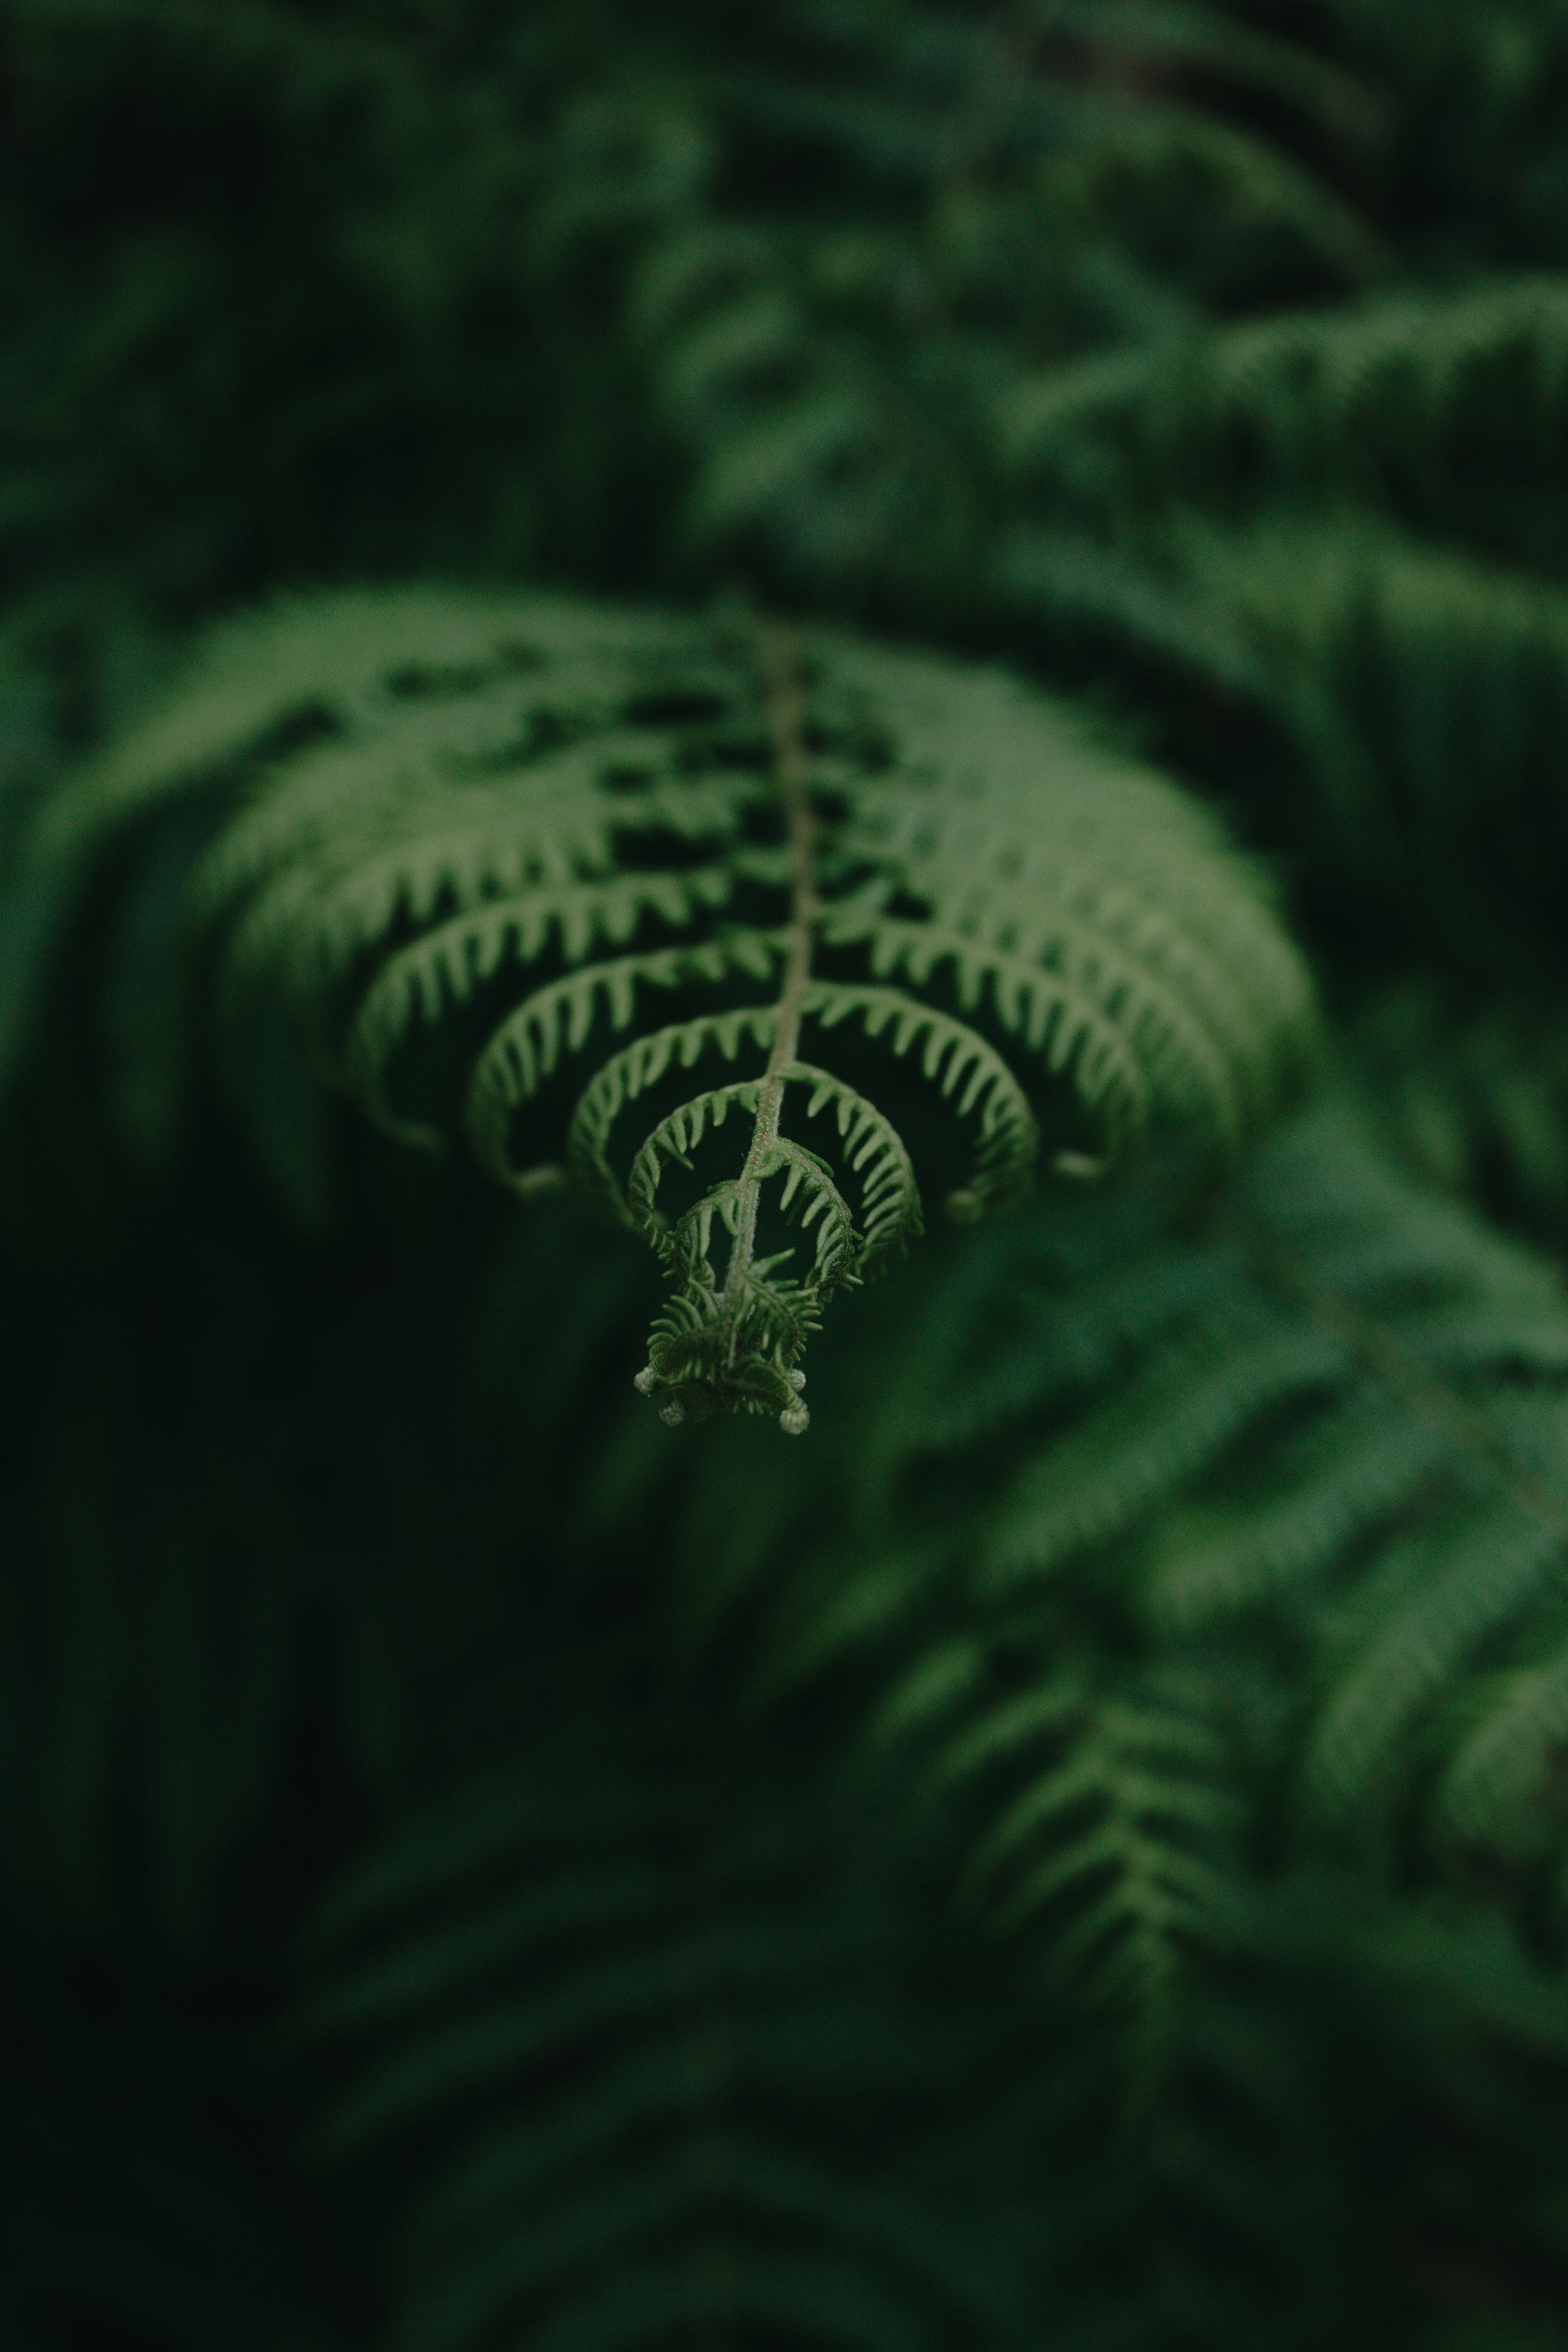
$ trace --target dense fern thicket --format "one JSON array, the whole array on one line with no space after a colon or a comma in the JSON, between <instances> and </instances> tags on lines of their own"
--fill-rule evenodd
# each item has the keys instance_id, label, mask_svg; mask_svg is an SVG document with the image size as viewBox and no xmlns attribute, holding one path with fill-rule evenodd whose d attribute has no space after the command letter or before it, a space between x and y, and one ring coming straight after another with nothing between
<instances>
[{"instance_id":1,"label":"dense fern thicket","mask_svg":"<svg viewBox=\"0 0 1568 2352\"><path fill-rule=\"evenodd\" d=\"M1568 16L1560 0L0 0L0 1261L8 1320L0 1578L1 2326L26 2352L568 2352L674 2347L1544 2352L1568 2334L1568 1058L1563 1023Z\"/></svg>"}]
</instances>

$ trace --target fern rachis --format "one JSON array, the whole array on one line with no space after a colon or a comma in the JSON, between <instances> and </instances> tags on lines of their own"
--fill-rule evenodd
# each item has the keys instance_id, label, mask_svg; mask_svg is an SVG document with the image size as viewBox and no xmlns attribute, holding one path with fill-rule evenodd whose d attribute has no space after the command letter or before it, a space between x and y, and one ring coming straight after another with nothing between
<instances>
[{"instance_id":1,"label":"fern rachis","mask_svg":"<svg viewBox=\"0 0 1568 2352\"><path fill-rule=\"evenodd\" d=\"M810 975L813 931L819 906L815 884L815 825L810 804L800 692L789 652L777 630L763 638L779 785L787 829L791 903L781 990L771 1017L771 1042L767 1067L754 1092L753 1128L743 1167L733 1186L710 1194L674 1228L667 1244L671 1260L685 1276L681 1297L695 1305L713 1288L706 1248L715 1209L733 1239L729 1260L715 1307L712 1352L693 1346L695 1334L674 1324L658 1332L649 1364L637 1381L645 1393L671 1390L665 1420L684 1419L687 1403L728 1402L730 1382L737 1399L749 1402L761 1388L770 1402L781 1391L767 1379L751 1330L761 1319L767 1267L756 1260L761 1184L771 1175L784 1176L779 1208L786 1211L804 1179L809 1194L802 1223L831 1201L839 1214L823 1213L813 1276L822 1295L849 1275L853 1244L848 1212L821 1161L781 1141L779 1125L786 1084L797 1068L800 1027ZM780 1426L790 1434L803 1432L810 1413L798 1396L805 1382L770 1329L777 1369L797 1397L779 1405ZM653 1218L652 1173L634 1195Z\"/></svg>"}]
</instances>

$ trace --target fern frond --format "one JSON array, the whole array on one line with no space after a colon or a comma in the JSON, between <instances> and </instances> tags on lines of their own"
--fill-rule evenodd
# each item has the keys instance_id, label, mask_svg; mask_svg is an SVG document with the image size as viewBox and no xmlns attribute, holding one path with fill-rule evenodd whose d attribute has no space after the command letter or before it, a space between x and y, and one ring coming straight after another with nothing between
<instances>
[{"instance_id":1,"label":"fern frond","mask_svg":"<svg viewBox=\"0 0 1568 2352\"><path fill-rule=\"evenodd\" d=\"M534 891L487 902L430 932L388 960L360 1005L342 1048L344 1079L375 1121L408 1139L435 1139L431 1131L400 1128L383 1099L383 1078L389 1061L417 1021L433 1027L448 1008L463 1003L512 956L522 961L537 960L555 935L562 958L580 962L598 942L623 943L649 914L674 929L691 925L699 911L725 905L735 885L722 867L709 867L685 873L627 874L555 891Z\"/></svg>"},{"instance_id":2,"label":"fern frond","mask_svg":"<svg viewBox=\"0 0 1568 2352\"><path fill-rule=\"evenodd\" d=\"M649 1180L744 1098L729 1088L685 1127L662 1098L633 1196L610 1154L622 1110L710 1054L766 1059L747 1169L677 1229L668 1263L690 1289L679 1318L684 1397L695 1407L704 1344L717 1393L740 1377L739 1330L772 1335L741 1383L803 1427L793 1359L826 1294L915 1231L917 1157L856 1080L801 1055L797 1033L853 1031L915 1071L934 1107L972 1129L974 1172L948 1193L949 1214L973 1218L1028 1189L1045 1118L1054 1173L1098 1176L1145 1133L1176 1127L1221 1165L1299 1085L1316 1052L1310 983L1253 877L1199 809L1015 681L825 635L802 636L781 665L772 637L727 620L610 612L546 597L454 598L413 591L287 607L216 635L172 706L62 793L32 839L25 888L63 889L100 838L179 793L199 795L211 834L186 900L193 936L214 942L230 1013L268 993L293 1005L323 1063L391 1133L428 1143L447 1123L455 1093L482 1165L528 1196L569 1171L616 1220L660 1235ZM563 1152L517 1164L513 1140L549 1126L557 1087L602 1033L627 1038L578 1089ZM815 1256L788 1277L784 1254L755 1234L762 1182L814 1228ZM456 1087L424 1047L471 1005L494 1024ZM810 1120L832 1103L831 1171L776 1123L786 1098ZM436 1116L402 1101L411 1066L444 1098ZM717 1229L731 1236L728 1271L703 1273ZM860 1182L863 1232L841 1206L852 1176ZM654 996L675 998L670 1021L645 1026Z\"/></svg>"},{"instance_id":3,"label":"fern frond","mask_svg":"<svg viewBox=\"0 0 1568 2352\"><path fill-rule=\"evenodd\" d=\"M1554 1842L1556 1825L1552 1798L1568 1731L1568 1647L1557 1641L1542 1658L1477 1676L1461 1709L1456 1741L1436 1792L1435 1808L1440 1832L1462 1852L1483 1851L1528 1863Z\"/></svg>"},{"instance_id":4,"label":"fern frond","mask_svg":"<svg viewBox=\"0 0 1568 2352\"><path fill-rule=\"evenodd\" d=\"M922 1651L878 1700L865 1735L871 1754L896 1758L905 1777L913 1762L919 1805L960 1810L968 1835L958 1892L964 1906L1002 1930L1031 1929L1054 1973L1113 2013L1131 2036L1134 2076L1145 2095L1170 2051L1186 1961L1194 1951L1225 1939L1234 1925L1235 1899L1229 1846L1239 1815L1231 1757L1216 1718L1216 1692L1200 1676L1165 1670L1102 1685L1088 1662L1020 1677L1020 1660L972 1633L958 1633ZM862 1609L874 1578L861 1574L855 1593L840 1594L815 1619L810 1654L796 1651L788 1680L812 1675L873 1633L885 1641L898 1606Z\"/></svg>"},{"instance_id":5,"label":"fern frond","mask_svg":"<svg viewBox=\"0 0 1568 2352\"><path fill-rule=\"evenodd\" d=\"M534 1096L565 1055L580 1051L595 1026L601 999L612 1029L632 1025L639 985L672 990L686 982L726 982L737 973L752 979L770 977L783 950L777 934L738 933L687 947L663 949L587 967L536 992L497 1031L475 1064L465 1118L481 1163L503 1179L507 1174L507 1135L512 1114ZM759 1045L771 1035L769 1006L745 1006L646 1034L605 1066L585 1094L573 1122L580 1164L591 1160L622 1103L661 1077L673 1063L689 1068L710 1042L732 1060L747 1034Z\"/></svg>"},{"instance_id":6,"label":"fern frond","mask_svg":"<svg viewBox=\"0 0 1568 2352\"><path fill-rule=\"evenodd\" d=\"M884 917L833 920L825 936L833 943L863 937L870 939L873 967L880 978L901 973L920 985L943 963L954 967L960 1006L967 1013L981 1002L988 982L998 1013L1030 1046L1043 1054L1051 1069L1075 1066L1082 1099L1103 1118L1106 1151L1112 1160L1146 1130L1151 1109L1147 1072L1119 1025L1104 1015L1094 992L1022 956L977 946L964 935L945 932L935 924L902 924ZM1169 1092L1179 1100L1179 1086Z\"/></svg>"},{"instance_id":7,"label":"fern frond","mask_svg":"<svg viewBox=\"0 0 1568 2352\"><path fill-rule=\"evenodd\" d=\"M1213 62L1238 95L1256 86L1337 143L1365 130L1368 93L1310 50L1205 9L1056 9L1026 71L992 20L951 24L933 44L955 86L956 135L922 92L913 108L894 96L922 48L898 41L846 108L764 74L747 78L760 135L805 135L832 152L885 123L888 144L872 169L909 184L914 200L898 213L879 201L845 223L674 206L640 255L627 311L656 412L692 465L682 520L701 550L763 547L788 581L918 580L924 609L942 608L952 572L967 574L994 524L998 501L988 416L998 385L1027 373L1040 348L1080 347L1088 322L1149 341L1187 326L1213 299L1217 252L1239 281L1274 274L1284 251L1309 278L1361 283L1387 274L1387 250L1329 176L1215 95ZM1200 247L1185 263L1176 253L1200 221ZM1108 239L1106 220L1145 225ZM1190 72L1204 94L1177 85Z\"/></svg>"},{"instance_id":8,"label":"fern frond","mask_svg":"<svg viewBox=\"0 0 1568 2352\"><path fill-rule=\"evenodd\" d=\"M953 1219L965 1223L1016 1198L1029 1186L1037 1153L1037 1124L1025 1090L1003 1057L977 1031L943 1012L892 989L822 982L809 987L802 1003L802 1015L829 1030L852 1019L898 1057L918 1047L922 1075L945 1097L955 1097L958 1116L977 1120L979 1134L974 1172L967 1182L948 1196L946 1206ZM1081 1074L1081 1081L1091 1102L1094 1074Z\"/></svg>"},{"instance_id":9,"label":"fern frond","mask_svg":"<svg viewBox=\"0 0 1568 2352\"><path fill-rule=\"evenodd\" d=\"M803 1116L813 1119L825 1107L831 1109L844 1163L860 1185L862 1243L855 1271L863 1277L882 1270L922 1228L922 1209L913 1165L898 1132L875 1106L831 1073L803 1063L786 1065L782 1074L786 1085L798 1084L808 1089Z\"/></svg>"},{"instance_id":10,"label":"fern frond","mask_svg":"<svg viewBox=\"0 0 1568 2352\"><path fill-rule=\"evenodd\" d=\"M1330 517L1277 510L1239 524L1184 513L1160 529L1151 555L1107 557L1094 588L1092 618L1119 647L1228 698L1239 692L1307 772L1299 837L1317 870L1316 893L1376 891L1377 921L1429 924L1443 951L1464 968L1481 944L1517 927L1519 908L1541 905L1542 847L1555 856L1562 834L1555 792L1555 749L1568 708L1568 600L1558 583L1415 532L1388 518L1347 506ZM1048 540L1030 548L1025 540L1008 561L1009 591L1053 621L1072 617L1078 583L1056 579Z\"/></svg>"},{"instance_id":11,"label":"fern frond","mask_svg":"<svg viewBox=\"0 0 1568 2352\"><path fill-rule=\"evenodd\" d=\"M1223 1855L1239 1812L1225 1744L1187 1688L1096 1694L1077 1677L996 1698L977 1692L926 1767L934 1793L1004 1773L1019 1792L1005 1797L977 1841L965 1869L964 1896L1005 1929L1048 1922L1051 1964L1132 2022L1138 2049L1136 2069L1146 2079L1170 2042L1184 1958L1193 1948L1224 1937L1234 1903ZM906 1711L896 1690L888 1704L894 1718Z\"/></svg>"},{"instance_id":12,"label":"fern frond","mask_svg":"<svg viewBox=\"0 0 1568 2352\"><path fill-rule=\"evenodd\" d=\"M1337 1559L1418 1504L1451 1464L1448 1433L1406 1407L1358 1393L1340 1412L1325 1415L1299 1465L1296 1477L1282 1494L1230 1507L1205 1504L1176 1522L1153 1591L1163 1621L1176 1629L1226 1617L1330 1572Z\"/></svg>"},{"instance_id":13,"label":"fern frond","mask_svg":"<svg viewBox=\"0 0 1568 2352\"><path fill-rule=\"evenodd\" d=\"M1518 1618L1525 1602L1546 1594L1561 1563L1568 1529L1521 1508L1495 1504L1460 1514L1435 1543L1427 1532L1390 1548L1359 1609L1347 1610L1341 1657L1331 1655L1334 1679L1302 1760L1304 1801L1322 1816L1347 1822L1384 1792L1411 1748L1410 1732L1436 1698L1451 1695L1489 1637Z\"/></svg>"},{"instance_id":14,"label":"fern frond","mask_svg":"<svg viewBox=\"0 0 1568 2352\"><path fill-rule=\"evenodd\" d=\"M1343 1109L1321 1112L1261 1150L1215 1210L1218 1230L1174 1235L1155 1202L1106 1198L998 1232L929 1299L885 1389L851 1363L842 1377L876 1401L854 1457L831 1465L828 1491L774 1507L785 1533L734 1562L692 1556L697 1626L711 1590L714 1623L748 1605L766 1630L759 1688L774 1698L831 1675L867 1699L873 1740L935 1759L924 1801L950 1781L974 1790L973 1884L1071 1940L1073 1886L1095 1887L1089 1837L1099 1645L1113 1629L1119 1675L1194 1674L1207 1694L1195 1735L1210 1762L1151 1735L1144 1766L1125 1758L1129 1885L1137 1880L1139 1807L1176 1840L1169 1901L1213 1867L1212 1919L1227 1912L1222 1828L1242 1790L1223 1760L1246 1724L1255 1785L1291 1791L1291 1835L1305 1844L1415 1832L1426 1868L1460 1853L1557 1862L1568 1850L1556 1759L1568 1633L1568 1301L1552 1269L1381 1163Z\"/></svg>"},{"instance_id":15,"label":"fern frond","mask_svg":"<svg viewBox=\"0 0 1568 2352\"><path fill-rule=\"evenodd\" d=\"M1364 1005L1347 1043L1385 1145L1420 1177L1447 1192L1475 1194L1484 1169L1490 1173L1491 1199L1510 1224L1548 1243L1561 1230L1568 1202L1568 1145L1564 1144L1568 1037L1555 1011L1538 1003L1498 1001L1477 1013L1461 1013L1429 979L1381 990Z\"/></svg>"},{"instance_id":16,"label":"fern frond","mask_svg":"<svg viewBox=\"0 0 1568 2352\"><path fill-rule=\"evenodd\" d=\"M319 1987L302 2020L312 2047L331 2046L351 2062L317 2130L318 2157L339 2167L367 2153L383 2168L403 2150L391 2341L461 2352L507 2328L542 2343L656 2344L674 2331L787 2328L792 2342L919 2348L992 2314L996 2287L902 2163L894 2118L917 2113L929 2062L910 2040L903 1994L873 1973L878 1920L834 1856L822 1814L753 1790L745 1809L701 1796L669 1762L572 1738L550 1755L477 1778L385 1840L333 1896L317 1932Z\"/></svg>"},{"instance_id":17,"label":"fern frond","mask_svg":"<svg viewBox=\"0 0 1568 2352\"><path fill-rule=\"evenodd\" d=\"M866 1220L865 1248L856 1265L885 1254L919 1228L920 1206L912 1167L897 1133L873 1106L829 1074L799 1064L783 1066L784 1085L805 1083L811 1090L805 1115L811 1117L828 1099L835 1102L847 1165L862 1178ZM762 1080L747 1080L692 1098L653 1130L638 1152L628 1179L627 1196L634 1221L643 1229L655 1223L654 1194L664 1164L674 1160L690 1166L689 1154L707 1129L722 1125L730 1107L755 1113ZM833 1228L832 1253L847 1266L855 1241L847 1206L831 1181L825 1162L795 1146L776 1142L762 1175L786 1174L779 1207L786 1211L802 1183L809 1196L800 1219L803 1224L826 1209L825 1225ZM697 1255L707 1256L709 1222L698 1228ZM701 1215L711 1222L713 1194L687 1217ZM825 1234L819 1238L819 1258L828 1246Z\"/></svg>"},{"instance_id":18,"label":"fern frond","mask_svg":"<svg viewBox=\"0 0 1568 2352\"><path fill-rule=\"evenodd\" d=\"M998 1499L986 1549L985 1575L998 1590L1050 1573L1075 1553L1112 1538L1139 1519L1169 1482L1195 1475L1258 1422L1295 1402L1333 1392L1351 1367L1340 1337L1265 1315L1249 1331L1246 1318L1198 1334L1191 1352L1178 1346L1158 1360L1143 1382L1135 1382L1027 1472Z\"/></svg>"},{"instance_id":19,"label":"fern frond","mask_svg":"<svg viewBox=\"0 0 1568 2352\"><path fill-rule=\"evenodd\" d=\"M1215 213L1245 222L1255 232L1265 222L1356 287L1387 277L1391 257L1386 247L1356 211L1312 173L1301 167L1279 144L1200 110L1166 100L1131 110L1086 104L1082 127L1087 152L1073 175L1106 208L1133 191L1149 209L1197 186Z\"/></svg>"},{"instance_id":20,"label":"fern frond","mask_svg":"<svg viewBox=\"0 0 1568 2352\"><path fill-rule=\"evenodd\" d=\"M814 1263L806 1277L813 1293L824 1296L848 1276L856 1254L856 1235L850 1207L833 1181L829 1166L817 1156L784 1140L774 1140L757 1159L754 1173L758 1184L776 1175L784 1179L777 1206L783 1215L802 1194L797 1220L803 1229L819 1218ZM738 1181L717 1185L658 1239L668 1263L685 1268L706 1262L716 1220L734 1239L739 1234L743 1196ZM792 1254L786 1252L766 1260L755 1260L749 1271L755 1281ZM764 1081L758 1080L751 1107L755 1112Z\"/></svg>"},{"instance_id":21,"label":"fern frond","mask_svg":"<svg viewBox=\"0 0 1568 2352\"><path fill-rule=\"evenodd\" d=\"M1176 354L1156 349L1125 350L1068 365L1007 396L1002 435L1011 457L1021 468L1046 467L1092 434L1133 430L1139 458L1169 471L1169 478L1197 477L1239 438L1257 467L1279 480L1363 479L1374 461L1402 474L1413 458L1431 466L1460 433L1487 430L1486 418L1507 415L1510 441L1522 430L1535 458L1548 458L1568 387L1568 283L1557 276L1488 279L1458 291L1390 292L1346 308L1293 313L1212 331ZM1505 380L1511 397L1503 408L1493 395Z\"/></svg>"},{"instance_id":22,"label":"fern frond","mask_svg":"<svg viewBox=\"0 0 1568 2352\"><path fill-rule=\"evenodd\" d=\"M587 1197L602 1204L619 1223L636 1222L606 1154L609 1139L621 1110L674 1066L691 1068L709 1048L732 1061L747 1040L763 1052L772 1044L775 1026L773 1007L761 1005L707 1015L643 1034L601 1066L576 1103L569 1133L570 1160ZM692 1098L649 1135L635 1161L656 1181L656 1160L651 1168L642 1156L649 1151L673 1157L662 1139L679 1139L684 1118L691 1121L690 1145L695 1145L706 1125L719 1127L738 1089L729 1087ZM753 1090L747 1107L754 1111L760 1078L738 1084ZM497 1115L486 1112L486 1129L489 1132ZM652 1184L648 1184L647 1205L652 1208ZM514 1107L505 1103L502 1117Z\"/></svg>"}]
</instances>

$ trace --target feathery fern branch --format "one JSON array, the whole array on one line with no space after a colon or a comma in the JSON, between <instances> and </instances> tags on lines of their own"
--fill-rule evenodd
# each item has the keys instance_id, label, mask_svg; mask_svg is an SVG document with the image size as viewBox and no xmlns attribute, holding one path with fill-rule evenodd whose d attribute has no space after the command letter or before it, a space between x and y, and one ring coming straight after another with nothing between
<instances>
[{"instance_id":1,"label":"feathery fern branch","mask_svg":"<svg viewBox=\"0 0 1568 2352\"><path fill-rule=\"evenodd\" d=\"M125 827L154 827L193 801L207 836L184 897L193 940L218 967L224 1019L281 997L301 1018L315 1058L400 1138L430 1142L460 1116L483 1166L526 1197L566 1180L653 1245L674 1281L642 1383L682 1416L737 1405L803 1429L799 1357L830 1295L888 1263L921 1223L908 1116L972 1130L972 1172L946 1188L946 1212L960 1222L1005 1204L1028 1187L1038 1158L1060 1179L1102 1176L1147 1133L1175 1128L1209 1165L1221 1166L1294 1088L1316 1053L1312 991L1262 893L1201 811L1049 702L1005 677L818 632L737 631L727 619L618 612L567 600L410 591L310 599L216 633L183 690L49 802L28 840L16 894L18 995L48 967L83 882ZM739 1174L715 1182L707 1158L732 1115L751 1123ZM712 1055L739 1066L718 1086L684 1098L681 1076ZM861 1072L880 1056L901 1066L899 1118ZM634 1103L651 1114L646 1136L622 1157L621 1120ZM580 1067L603 1029L622 1034L597 1069ZM784 1130L796 1103L824 1148Z\"/></svg>"},{"instance_id":2,"label":"feathery fern branch","mask_svg":"<svg viewBox=\"0 0 1568 2352\"><path fill-rule=\"evenodd\" d=\"M1168 2032L1183 1956L1234 1926L1234 1839L1270 1811L1287 1854L1406 1840L1404 1869L1448 1870L1473 1856L1545 1878L1547 1912L1568 1921L1568 1828L1557 1763L1568 1713L1568 1303L1552 1271L1382 1165L1344 1108L1321 1110L1256 1155L1205 1229L1173 1234L1159 1198L1105 1197L1002 1230L950 1269L884 1382L852 1361L843 1376L866 1398L857 1445L771 1497L772 1542L724 1538L724 1465L698 1493L686 1562L689 1644L755 1611L758 1695L775 1702L831 1675L865 1724L869 1750L915 1760L915 1790L965 1822L968 1894L999 1921L1043 1934L1049 1952L1130 2016L1141 2066Z\"/></svg>"}]
</instances>

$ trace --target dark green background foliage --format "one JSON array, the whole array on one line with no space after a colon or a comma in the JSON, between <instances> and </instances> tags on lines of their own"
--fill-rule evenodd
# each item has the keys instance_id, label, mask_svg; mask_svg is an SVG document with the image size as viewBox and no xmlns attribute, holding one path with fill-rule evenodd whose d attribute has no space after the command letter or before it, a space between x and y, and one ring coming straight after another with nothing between
<instances>
[{"instance_id":1,"label":"dark green background foliage","mask_svg":"<svg viewBox=\"0 0 1568 2352\"><path fill-rule=\"evenodd\" d=\"M1113 2352L1540 2352L1568 2342L1568 956L1560 908L1568 826L1568 5L1533 0L0 0L0 1284L6 1317L0 1580L0 2334L21 2352L621 2352L621 2347ZM956 693L954 656L1009 661L1107 779L1163 774L1206 877L1138 900L1138 953L1166 1013L1236 913L1272 895L1327 1007L1323 1068L1267 990L1218 1016L1202 1118L1159 1024L1103 996L1169 1117L1102 1187L1054 1181L975 1231L931 1233L813 1342L810 1433L731 1417L673 1432L632 1390L660 1272L634 1238L380 1133L338 1087L353 998L428 919L487 916L494 873L461 898L438 819L374 746L454 726L512 674L441 654L453 617L539 593L664 604L659 629L730 634L724 693L665 702L669 793L727 773L710 910L766 925L768 741L734 666L737 611L778 619L831 684L851 629L899 642L907 698ZM527 946L455 962L398 1079L450 1110ZM147 752L194 629L260 604L205 659L255 671L249 717L193 755ZM367 650L302 701L276 646L350 590ZM431 863L328 954L330 908L403 822ZM926 718L864 742L813 704L813 756L918 779ZM1244 1068L1257 1078L1222 1181L1197 1130ZM896 1112L941 1197L943 1119L905 1072ZM831 816L824 889L859 887L852 777ZM364 759L363 806L310 802L323 743ZM615 819L603 873L648 871L670 828ZM969 981L911 950L894 976L954 1013ZM864 953L934 911L886 887ZM244 862L290 804L308 819L286 854Z\"/></svg>"}]
</instances>

